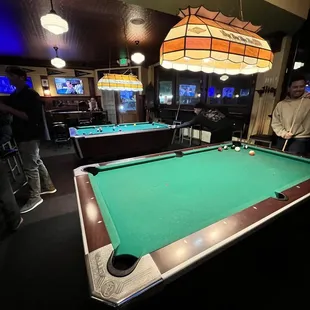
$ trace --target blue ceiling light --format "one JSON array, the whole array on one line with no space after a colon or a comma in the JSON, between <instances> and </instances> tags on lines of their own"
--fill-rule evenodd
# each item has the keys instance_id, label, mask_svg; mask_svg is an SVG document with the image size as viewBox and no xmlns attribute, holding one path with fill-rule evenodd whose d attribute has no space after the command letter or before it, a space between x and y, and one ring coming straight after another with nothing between
<instances>
[{"instance_id":1,"label":"blue ceiling light","mask_svg":"<svg viewBox=\"0 0 310 310\"><path fill-rule=\"evenodd\" d=\"M20 56L23 54L24 50L23 44L22 33L18 30L16 22L12 13L8 9L8 8L1 4L0 9L0 30L1 28L0 35L0 55L5 56Z\"/></svg>"}]
</instances>

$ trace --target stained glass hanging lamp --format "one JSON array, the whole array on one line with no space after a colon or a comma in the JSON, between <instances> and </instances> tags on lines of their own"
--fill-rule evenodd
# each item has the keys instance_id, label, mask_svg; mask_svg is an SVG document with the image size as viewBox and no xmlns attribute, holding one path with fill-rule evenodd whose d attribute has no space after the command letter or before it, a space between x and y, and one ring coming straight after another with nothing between
<instances>
[{"instance_id":1,"label":"stained glass hanging lamp","mask_svg":"<svg viewBox=\"0 0 310 310\"><path fill-rule=\"evenodd\" d=\"M160 64L167 69L186 70L197 72L201 71L207 73L227 74L228 75L262 73L271 69L273 61L273 54L267 41L257 34L261 27L255 26L249 22L242 21L235 17L229 17L224 15L220 12L209 11L203 6L195 8L189 7L180 11L179 15L183 19L171 29L162 44L160 51Z\"/></svg>"},{"instance_id":2,"label":"stained glass hanging lamp","mask_svg":"<svg viewBox=\"0 0 310 310\"><path fill-rule=\"evenodd\" d=\"M131 74L125 75L127 74L112 74L108 73L103 76L98 82L98 89L102 90L123 91L142 91L143 89L142 83L139 81L137 77Z\"/></svg>"}]
</instances>

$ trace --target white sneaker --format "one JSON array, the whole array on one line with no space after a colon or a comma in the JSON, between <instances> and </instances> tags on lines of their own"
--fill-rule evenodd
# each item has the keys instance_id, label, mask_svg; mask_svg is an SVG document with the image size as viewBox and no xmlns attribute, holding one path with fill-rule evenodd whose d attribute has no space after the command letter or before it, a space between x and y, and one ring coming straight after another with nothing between
<instances>
[{"instance_id":1,"label":"white sneaker","mask_svg":"<svg viewBox=\"0 0 310 310\"><path fill-rule=\"evenodd\" d=\"M21 208L20 213L23 214L31 211L36 208L36 207L42 203L43 203L43 199L40 197L38 198L30 198L25 205Z\"/></svg>"},{"instance_id":2,"label":"white sneaker","mask_svg":"<svg viewBox=\"0 0 310 310\"><path fill-rule=\"evenodd\" d=\"M57 191L57 189L55 188L51 189L43 189L41 193L40 194L40 195L51 194L58 192Z\"/></svg>"}]
</instances>

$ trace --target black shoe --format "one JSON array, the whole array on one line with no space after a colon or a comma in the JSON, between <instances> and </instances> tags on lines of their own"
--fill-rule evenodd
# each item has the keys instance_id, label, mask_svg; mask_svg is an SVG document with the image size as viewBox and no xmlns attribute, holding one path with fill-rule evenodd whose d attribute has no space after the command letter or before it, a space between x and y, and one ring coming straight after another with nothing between
<instances>
[{"instance_id":1,"label":"black shoe","mask_svg":"<svg viewBox=\"0 0 310 310\"><path fill-rule=\"evenodd\" d=\"M11 230L16 231L20 228L20 227L23 222L23 218L21 216L20 219L17 225Z\"/></svg>"}]
</instances>

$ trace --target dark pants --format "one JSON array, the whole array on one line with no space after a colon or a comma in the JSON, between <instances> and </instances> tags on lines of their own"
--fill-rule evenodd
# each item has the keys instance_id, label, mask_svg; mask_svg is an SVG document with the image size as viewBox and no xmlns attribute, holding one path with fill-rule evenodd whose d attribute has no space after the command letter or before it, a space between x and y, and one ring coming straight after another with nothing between
<instances>
[{"instance_id":1,"label":"dark pants","mask_svg":"<svg viewBox=\"0 0 310 310\"><path fill-rule=\"evenodd\" d=\"M15 197L13 193L9 178L7 169L4 163L0 160L0 211L4 215L4 219L8 227L8 228L13 229L17 226L20 220L20 210L16 202Z\"/></svg>"},{"instance_id":2,"label":"dark pants","mask_svg":"<svg viewBox=\"0 0 310 310\"><path fill-rule=\"evenodd\" d=\"M288 140L285 151L293 154L300 155L306 155L309 151L310 153L310 138L303 138L295 139L293 138ZM277 148L281 150L282 150L286 140L282 138L278 138L277 144Z\"/></svg>"},{"instance_id":3,"label":"dark pants","mask_svg":"<svg viewBox=\"0 0 310 310\"><path fill-rule=\"evenodd\" d=\"M18 146L22 158L24 171L27 178L28 184L30 188L30 198L40 198L40 192L46 190L51 190L55 188L51 180L48 172L43 162L40 157L39 151L39 141L34 140L32 141L20 142Z\"/></svg>"}]
</instances>

